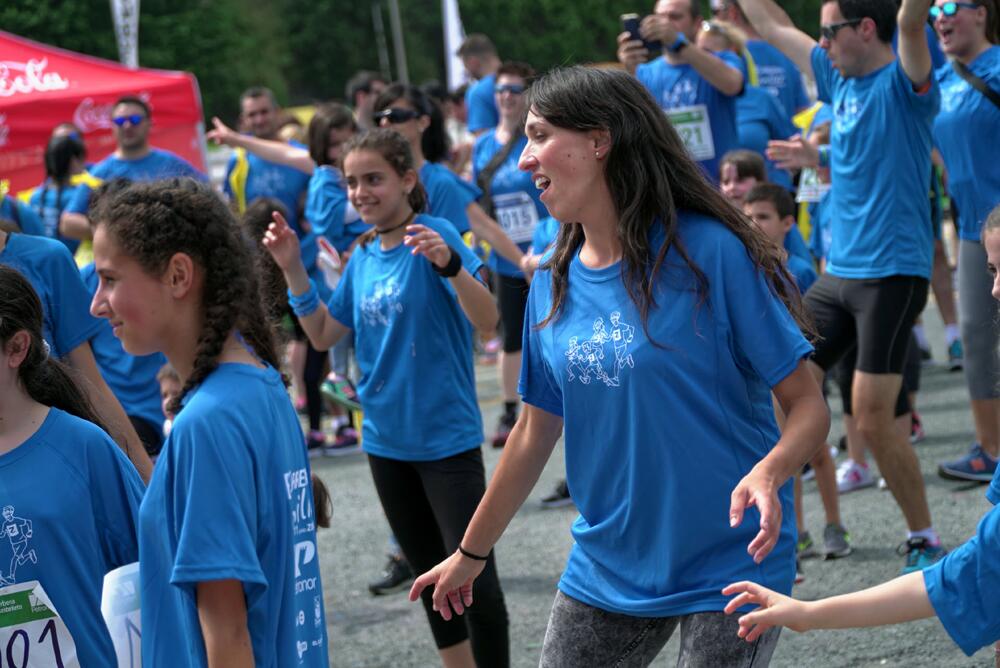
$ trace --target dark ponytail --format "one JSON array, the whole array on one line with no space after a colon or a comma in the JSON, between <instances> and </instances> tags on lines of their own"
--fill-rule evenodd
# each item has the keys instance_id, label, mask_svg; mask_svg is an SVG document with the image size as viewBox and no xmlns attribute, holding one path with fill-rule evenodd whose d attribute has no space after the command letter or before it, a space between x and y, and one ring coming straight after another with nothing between
<instances>
[{"instance_id":1,"label":"dark ponytail","mask_svg":"<svg viewBox=\"0 0 1000 668\"><path fill-rule=\"evenodd\" d=\"M19 381L32 399L44 405L54 407L93 423L107 431L106 427L80 387L75 372L49 354L49 348L42 335L43 313L40 299L29 281L15 269L0 263L0 293L3 297L0 301L0 345L5 346L16 333L23 331L28 333L30 340L28 353L17 370Z\"/></svg>"}]
</instances>

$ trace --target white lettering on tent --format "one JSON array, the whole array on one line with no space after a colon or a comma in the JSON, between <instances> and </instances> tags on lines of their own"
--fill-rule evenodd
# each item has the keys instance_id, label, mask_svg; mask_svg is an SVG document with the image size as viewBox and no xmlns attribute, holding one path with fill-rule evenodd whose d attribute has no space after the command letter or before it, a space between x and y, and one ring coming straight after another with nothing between
<instances>
[{"instance_id":1,"label":"white lettering on tent","mask_svg":"<svg viewBox=\"0 0 1000 668\"><path fill-rule=\"evenodd\" d=\"M100 129L110 129L112 126L111 117L114 105L113 102L105 104L96 104L92 98L88 97L82 100L74 112L73 117L73 123L85 133Z\"/></svg>"},{"instance_id":2,"label":"white lettering on tent","mask_svg":"<svg viewBox=\"0 0 1000 668\"><path fill-rule=\"evenodd\" d=\"M35 92L44 92L69 89L69 81L56 72L44 72L48 64L46 57L40 60L32 59L25 63L13 61L0 61L0 97L9 97L19 94L29 94Z\"/></svg>"}]
</instances>

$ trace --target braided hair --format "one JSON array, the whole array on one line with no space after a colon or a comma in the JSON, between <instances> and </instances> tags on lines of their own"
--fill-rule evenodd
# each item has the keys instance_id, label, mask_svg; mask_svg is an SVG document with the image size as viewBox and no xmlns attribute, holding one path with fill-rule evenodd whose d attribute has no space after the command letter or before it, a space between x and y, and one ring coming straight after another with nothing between
<instances>
[{"instance_id":1,"label":"braided hair","mask_svg":"<svg viewBox=\"0 0 1000 668\"><path fill-rule=\"evenodd\" d=\"M168 408L176 414L181 410L184 396L203 381L217 366L227 337L237 330L261 360L276 369L280 366L274 331L262 305L254 262L240 234L237 222L226 205L209 186L187 178L175 178L161 181L132 184L111 196L100 208L97 222L125 253L131 257L149 274L160 276L176 253L185 253L204 273L201 297L202 329L198 337L193 368L179 395Z\"/></svg>"}]
</instances>

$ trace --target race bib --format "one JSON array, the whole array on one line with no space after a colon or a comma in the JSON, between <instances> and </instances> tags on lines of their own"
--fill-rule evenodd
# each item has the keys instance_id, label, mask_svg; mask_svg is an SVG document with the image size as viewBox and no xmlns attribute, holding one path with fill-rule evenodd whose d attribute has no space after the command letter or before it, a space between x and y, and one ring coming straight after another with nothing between
<instances>
[{"instance_id":1,"label":"race bib","mask_svg":"<svg viewBox=\"0 0 1000 668\"><path fill-rule=\"evenodd\" d=\"M715 158L715 149L711 129L711 124L706 106L702 104L674 108L665 110L669 120L682 139L691 157L697 161L711 160Z\"/></svg>"},{"instance_id":2,"label":"race bib","mask_svg":"<svg viewBox=\"0 0 1000 668\"><path fill-rule=\"evenodd\" d=\"M75 644L66 626L38 581L29 581L0 589L0 666L17 668L80 668Z\"/></svg>"},{"instance_id":3,"label":"race bib","mask_svg":"<svg viewBox=\"0 0 1000 668\"><path fill-rule=\"evenodd\" d=\"M118 668L141 668L141 637L139 563L133 563L109 572L105 577L102 598L101 611L114 645Z\"/></svg>"},{"instance_id":4,"label":"race bib","mask_svg":"<svg viewBox=\"0 0 1000 668\"><path fill-rule=\"evenodd\" d=\"M796 201L800 203L805 202L809 203L820 202L825 195L829 192L832 184L820 182L816 168L804 168L801 173L800 181L796 195Z\"/></svg>"},{"instance_id":5,"label":"race bib","mask_svg":"<svg viewBox=\"0 0 1000 668\"><path fill-rule=\"evenodd\" d=\"M522 192L494 195L493 200L497 221L510 239L516 243L530 242L539 219L536 206L529 194Z\"/></svg>"}]
</instances>

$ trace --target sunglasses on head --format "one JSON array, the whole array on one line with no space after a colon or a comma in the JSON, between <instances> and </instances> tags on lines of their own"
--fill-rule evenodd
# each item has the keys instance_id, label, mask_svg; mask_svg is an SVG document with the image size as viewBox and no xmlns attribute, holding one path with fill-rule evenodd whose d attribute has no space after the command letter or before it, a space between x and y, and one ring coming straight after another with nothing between
<instances>
[{"instance_id":1,"label":"sunglasses on head","mask_svg":"<svg viewBox=\"0 0 1000 668\"><path fill-rule=\"evenodd\" d=\"M525 86L517 84L503 84L495 86L495 90L497 94L509 93L513 95L521 95L525 90Z\"/></svg>"},{"instance_id":2,"label":"sunglasses on head","mask_svg":"<svg viewBox=\"0 0 1000 668\"><path fill-rule=\"evenodd\" d=\"M828 41L833 41L836 37L838 32L845 27L852 27L856 26L862 22L863 18L855 18L836 23L821 25L820 28L820 36Z\"/></svg>"},{"instance_id":3,"label":"sunglasses on head","mask_svg":"<svg viewBox=\"0 0 1000 668\"><path fill-rule=\"evenodd\" d=\"M960 8L977 9L979 5L975 3L965 2L946 2L939 7L935 5L929 9L929 14L932 20L938 20L941 16L950 17L955 16Z\"/></svg>"},{"instance_id":4,"label":"sunglasses on head","mask_svg":"<svg viewBox=\"0 0 1000 668\"><path fill-rule=\"evenodd\" d=\"M140 124L145 120L145 116L140 114L134 114L130 115L118 116L112 118L113 123L119 127L123 127L127 122L133 126L136 126Z\"/></svg>"},{"instance_id":5,"label":"sunglasses on head","mask_svg":"<svg viewBox=\"0 0 1000 668\"><path fill-rule=\"evenodd\" d=\"M373 114L374 124L379 125L384 118L391 124L400 124L418 118L421 114L415 111L399 108L390 108Z\"/></svg>"}]
</instances>

